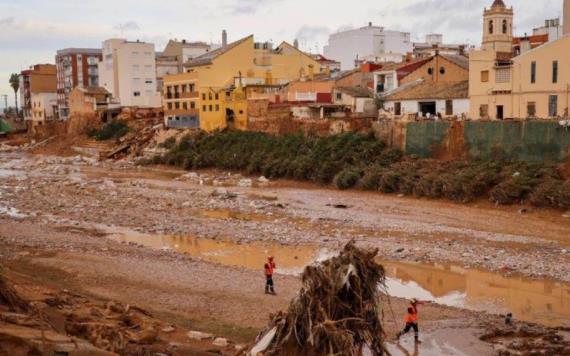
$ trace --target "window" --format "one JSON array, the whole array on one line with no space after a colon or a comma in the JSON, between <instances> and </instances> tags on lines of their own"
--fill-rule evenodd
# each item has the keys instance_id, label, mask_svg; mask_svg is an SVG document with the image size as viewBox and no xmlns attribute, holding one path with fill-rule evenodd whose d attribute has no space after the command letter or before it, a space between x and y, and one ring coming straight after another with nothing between
<instances>
[{"instance_id":1,"label":"window","mask_svg":"<svg viewBox=\"0 0 570 356\"><path fill-rule=\"evenodd\" d=\"M180 109L180 103L179 102L175 102L175 109L178 110Z\"/></svg>"},{"instance_id":2,"label":"window","mask_svg":"<svg viewBox=\"0 0 570 356\"><path fill-rule=\"evenodd\" d=\"M451 100L446 100L445 104L446 110L446 115L449 116L453 115L453 101Z\"/></svg>"},{"instance_id":3,"label":"window","mask_svg":"<svg viewBox=\"0 0 570 356\"><path fill-rule=\"evenodd\" d=\"M211 105L209 105L209 111L212 112L213 110L213 106Z\"/></svg>"},{"instance_id":4,"label":"window","mask_svg":"<svg viewBox=\"0 0 570 356\"><path fill-rule=\"evenodd\" d=\"M206 105L205 106L204 104L202 109L205 113L207 110L207 109Z\"/></svg>"},{"instance_id":5,"label":"window","mask_svg":"<svg viewBox=\"0 0 570 356\"><path fill-rule=\"evenodd\" d=\"M401 114L401 102L396 102L394 105L394 113L396 116L400 116Z\"/></svg>"},{"instance_id":6,"label":"window","mask_svg":"<svg viewBox=\"0 0 570 356\"><path fill-rule=\"evenodd\" d=\"M502 28L503 34L507 34L508 28L508 24L506 18L504 21L503 19Z\"/></svg>"},{"instance_id":7,"label":"window","mask_svg":"<svg viewBox=\"0 0 570 356\"><path fill-rule=\"evenodd\" d=\"M494 25L492 20L489 21L489 26L488 28L489 34L493 34L494 30Z\"/></svg>"},{"instance_id":8,"label":"window","mask_svg":"<svg viewBox=\"0 0 570 356\"><path fill-rule=\"evenodd\" d=\"M145 84L152 84L153 83L152 79L148 79L148 77L145 81Z\"/></svg>"},{"instance_id":9,"label":"window","mask_svg":"<svg viewBox=\"0 0 570 356\"><path fill-rule=\"evenodd\" d=\"M536 62L534 61L532 62L531 63L531 82L532 84L536 83Z\"/></svg>"},{"instance_id":10,"label":"window","mask_svg":"<svg viewBox=\"0 0 570 356\"><path fill-rule=\"evenodd\" d=\"M219 100L219 95L217 92L215 95L215 100Z\"/></svg>"},{"instance_id":11,"label":"window","mask_svg":"<svg viewBox=\"0 0 570 356\"><path fill-rule=\"evenodd\" d=\"M444 75L446 71L444 67L441 67L439 72L440 72L441 75Z\"/></svg>"},{"instance_id":12,"label":"window","mask_svg":"<svg viewBox=\"0 0 570 356\"><path fill-rule=\"evenodd\" d=\"M194 92L195 90L194 84L189 84L189 92Z\"/></svg>"},{"instance_id":13,"label":"window","mask_svg":"<svg viewBox=\"0 0 570 356\"><path fill-rule=\"evenodd\" d=\"M342 100L342 93L338 92L336 94L336 100Z\"/></svg>"},{"instance_id":14,"label":"window","mask_svg":"<svg viewBox=\"0 0 570 356\"><path fill-rule=\"evenodd\" d=\"M531 118L535 117L536 113L536 103L534 102L528 102L527 105L527 115L530 119Z\"/></svg>"},{"instance_id":15,"label":"window","mask_svg":"<svg viewBox=\"0 0 570 356\"><path fill-rule=\"evenodd\" d=\"M172 110L173 108L172 102L169 102L168 105L168 110Z\"/></svg>"},{"instance_id":16,"label":"window","mask_svg":"<svg viewBox=\"0 0 570 356\"><path fill-rule=\"evenodd\" d=\"M202 94L202 100L205 101L206 99L206 94L204 94L206 93Z\"/></svg>"},{"instance_id":17,"label":"window","mask_svg":"<svg viewBox=\"0 0 570 356\"><path fill-rule=\"evenodd\" d=\"M183 110L188 110L188 106L186 102L183 102L182 106Z\"/></svg>"},{"instance_id":18,"label":"window","mask_svg":"<svg viewBox=\"0 0 570 356\"><path fill-rule=\"evenodd\" d=\"M427 71L428 75L433 75L433 68L429 67Z\"/></svg>"},{"instance_id":19,"label":"window","mask_svg":"<svg viewBox=\"0 0 570 356\"><path fill-rule=\"evenodd\" d=\"M488 105L481 105L480 108L480 115L479 113L480 118L488 118Z\"/></svg>"},{"instance_id":20,"label":"window","mask_svg":"<svg viewBox=\"0 0 570 356\"><path fill-rule=\"evenodd\" d=\"M218 111L219 111L219 106L217 103L215 106L215 110Z\"/></svg>"},{"instance_id":21,"label":"window","mask_svg":"<svg viewBox=\"0 0 570 356\"><path fill-rule=\"evenodd\" d=\"M499 68L501 69L496 69L495 76L496 77L495 79L496 83L509 83L510 81L510 68Z\"/></svg>"},{"instance_id":22,"label":"window","mask_svg":"<svg viewBox=\"0 0 570 356\"><path fill-rule=\"evenodd\" d=\"M558 83L558 61L553 61L552 66L552 83Z\"/></svg>"},{"instance_id":23,"label":"window","mask_svg":"<svg viewBox=\"0 0 570 356\"><path fill-rule=\"evenodd\" d=\"M209 93L208 96L208 98L211 102L212 98L212 93Z\"/></svg>"},{"instance_id":24,"label":"window","mask_svg":"<svg viewBox=\"0 0 570 356\"><path fill-rule=\"evenodd\" d=\"M481 82L489 82L489 71L482 71L481 74Z\"/></svg>"},{"instance_id":25,"label":"window","mask_svg":"<svg viewBox=\"0 0 570 356\"><path fill-rule=\"evenodd\" d=\"M556 117L557 115L558 97L557 95L550 95L549 98L549 117Z\"/></svg>"},{"instance_id":26,"label":"window","mask_svg":"<svg viewBox=\"0 0 570 356\"><path fill-rule=\"evenodd\" d=\"M137 97L141 97L139 96L141 95L139 91L135 91L133 94L133 96Z\"/></svg>"},{"instance_id":27,"label":"window","mask_svg":"<svg viewBox=\"0 0 570 356\"><path fill-rule=\"evenodd\" d=\"M185 93L187 88L186 85L182 85L181 88L182 93Z\"/></svg>"}]
</instances>

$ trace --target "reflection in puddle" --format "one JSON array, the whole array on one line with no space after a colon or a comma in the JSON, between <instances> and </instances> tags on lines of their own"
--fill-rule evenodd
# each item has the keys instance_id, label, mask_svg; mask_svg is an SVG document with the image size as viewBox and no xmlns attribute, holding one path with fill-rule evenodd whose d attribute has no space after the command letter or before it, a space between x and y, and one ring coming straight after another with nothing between
<instances>
[{"instance_id":1,"label":"reflection in puddle","mask_svg":"<svg viewBox=\"0 0 570 356\"><path fill-rule=\"evenodd\" d=\"M440 304L493 313L501 313L512 312L517 319L553 326L570 326L570 285L548 280L533 280L517 277L504 277L497 274L453 266L436 264L432 265L388 262L384 264L387 274L390 278L388 284L391 295L399 297L433 300Z\"/></svg>"},{"instance_id":2,"label":"reflection in puddle","mask_svg":"<svg viewBox=\"0 0 570 356\"><path fill-rule=\"evenodd\" d=\"M262 269L268 255L275 256L279 274L300 274L305 266L320 258L317 252L313 247L307 246L298 247L274 245L266 245L255 243L241 244L225 241L220 241L183 236L155 236L130 232L126 234L113 234L108 237L120 242L131 242L158 249L169 249L211 262L232 266L238 266L250 269Z\"/></svg>"},{"instance_id":3,"label":"reflection in puddle","mask_svg":"<svg viewBox=\"0 0 570 356\"><path fill-rule=\"evenodd\" d=\"M517 319L553 326L570 326L570 285L548 280L533 280L515 277L504 277L498 274L449 265L404 263L383 261L388 277L388 290L391 295L396 297L432 300L439 304L492 313L501 313L512 312ZM323 260L331 256L333 252L311 246L284 246L276 244L264 244L258 243L238 244L228 241L217 241L184 236L158 236L127 232L110 231L110 238L122 242L131 242L159 249L170 249L212 262L228 265L260 270L267 256L274 255L279 268L277 273L286 274L299 274L305 266L318 260Z\"/></svg>"}]
</instances>

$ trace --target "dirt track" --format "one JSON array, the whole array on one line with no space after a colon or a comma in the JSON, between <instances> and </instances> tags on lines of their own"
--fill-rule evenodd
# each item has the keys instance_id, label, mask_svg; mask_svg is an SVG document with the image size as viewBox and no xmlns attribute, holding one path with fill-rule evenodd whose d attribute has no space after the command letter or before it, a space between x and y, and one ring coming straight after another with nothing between
<instances>
[{"instance_id":1,"label":"dirt track","mask_svg":"<svg viewBox=\"0 0 570 356\"><path fill-rule=\"evenodd\" d=\"M159 169L143 170L109 163L101 164L88 160L0 155L0 233L2 262L17 276L51 288L76 290L96 298L116 300L149 309L164 320L192 329L212 332L239 342L250 341L266 323L270 313L285 308L300 286L298 277L281 275L277 279L279 295L271 298L263 294L261 271L235 266L224 266L193 259L183 254L120 243L105 237L118 226L150 234L196 236L219 240L231 239L244 245L256 241L286 245L315 246L335 249L353 237L361 244L379 247L383 257L390 260L451 262L465 266L481 267L507 274L518 273L532 277L544 276L560 280L570 280L570 254L564 252L570 244L570 220L562 217L562 212L541 211L519 214L517 208L495 208L481 202L478 207L353 192L341 192L288 182L256 183L251 188L243 178L210 172L180 178L184 172ZM491 345L478 341L485 325L500 322L499 317L432 304L422 312L424 336L433 342L422 346L422 354L454 354L458 350L466 354L490 354ZM392 335L398 330L405 303L393 298L396 323L390 315L386 322ZM458 337L448 338L450 332ZM403 343L412 352L410 344Z\"/></svg>"}]
</instances>

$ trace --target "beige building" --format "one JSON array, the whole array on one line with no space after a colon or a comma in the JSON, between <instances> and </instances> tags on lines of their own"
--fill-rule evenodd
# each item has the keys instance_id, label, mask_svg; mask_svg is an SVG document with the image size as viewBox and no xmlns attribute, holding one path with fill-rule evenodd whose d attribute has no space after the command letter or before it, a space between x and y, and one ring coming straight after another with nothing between
<instances>
[{"instance_id":1,"label":"beige building","mask_svg":"<svg viewBox=\"0 0 570 356\"><path fill-rule=\"evenodd\" d=\"M112 94L114 100L124 107L161 108L161 96L157 89L155 53L155 45L138 41L132 42L122 39L109 39L103 43L103 60L99 64L99 84Z\"/></svg>"},{"instance_id":2,"label":"beige building","mask_svg":"<svg viewBox=\"0 0 570 356\"><path fill-rule=\"evenodd\" d=\"M32 107L31 112L31 121L35 123L41 123L45 121L49 121L53 120L57 118L57 94L54 92L40 92L36 93L32 93L31 96Z\"/></svg>"},{"instance_id":3,"label":"beige building","mask_svg":"<svg viewBox=\"0 0 570 356\"><path fill-rule=\"evenodd\" d=\"M507 9L502 0L496 0L491 9L485 11L485 25L482 50L471 52L470 57L470 76L469 81L470 117L488 119L514 119L537 118L543 119L563 117L567 117L570 97L570 57L566 54L570 53L570 37L568 33L558 40L550 42L514 57L506 46L507 39L512 42L511 22L513 14L512 9ZM507 33L502 33L503 27L500 27L501 33L497 35L489 32L497 25L490 26L490 22L502 24L506 23ZM564 0L567 7L570 0ZM564 21L567 25L569 16Z\"/></svg>"},{"instance_id":4,"label":"beige building","mask_svg":"<svg viewBox=\"0 0 570 356\"><path fill-rule=\"evenodd\" d=\"M55 98L57 101L57 85L56 66L51 64L39 64L33 66L28 69L21 72L19 77L20 83L20 101L24 119L28 121L43 122L48 116L53 119L53 115L48 107L51 106L50 102ZM41 104L41 109L37 106ZM44 109L49 109L45 113Z\"/></svg>"},{"instance_id":5,"label":"beige building","mask_svg":"<svg viewBox=\"0 0 570 356\"><path fill-rule=\"evenodd\" d=\"M320 66L313 58L284 41L275 49L271 43L257 43L251 35L235 42L227 44L216 50L211 51L190 61L185 66L187 72L165 77L163 91L166 126L183 126L189 128L198 128L209 132L230 127L241 129L247 129L247 101L244 88L254 85L269 85L280 86L303 77L310 77L321 70Z\"/></svg>"},{"instance_id":6,"label":"beige building","mask_svg":"<svg viewBox=\"0 0 570 356\"><path fill-rule=\"evenodd\" d=\"M70 116L79 115L94 115L99 111L108 108L111 95L107 90L101 87L90 87L82 88L76 87L69 95L69 104Z\"/></svg>"}]
</instances>

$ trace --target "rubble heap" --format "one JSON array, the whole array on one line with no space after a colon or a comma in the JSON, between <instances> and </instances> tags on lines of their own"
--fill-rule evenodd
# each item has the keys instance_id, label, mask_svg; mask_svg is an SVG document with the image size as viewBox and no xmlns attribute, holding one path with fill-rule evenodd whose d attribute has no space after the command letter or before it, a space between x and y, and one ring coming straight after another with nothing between
<instances>
[{"instance_id":1,"label":"rubble heap","mask_svg":"<svg viewBox=\"0 0 570 356\"><path fill-rule=\"evenodd\" d=\"M321 263L307 267L302 276L303 286L299 294L291 303L287 312L281 312L274 316L265 331L260 334L257 343L249 353L255 355L260 352L267 356L272 355L360 355L365 347L374 355L381 355L385 353L383 345L384 334L380 318L380 294L385 282L385 270L375 260L378 250L368 251L357 248L354 243L350 241L339 255Z\"/></svg>"}]
</instances>

